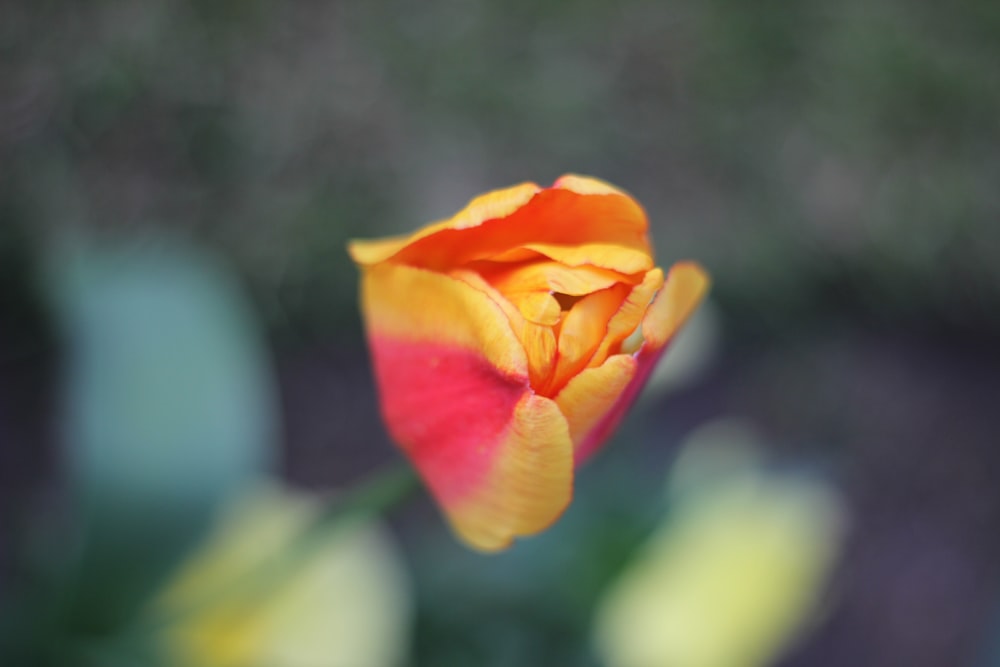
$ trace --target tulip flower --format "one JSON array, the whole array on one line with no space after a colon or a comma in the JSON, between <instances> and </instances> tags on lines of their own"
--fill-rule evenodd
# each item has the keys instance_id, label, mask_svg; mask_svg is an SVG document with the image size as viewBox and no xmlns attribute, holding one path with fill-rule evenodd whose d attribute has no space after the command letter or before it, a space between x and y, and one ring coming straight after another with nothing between
<instances>
[{"instance_id":1,"label":"tulip flower","mask_svg":"<svg viewBox=\"0 0 1000 667\"><path fill-rule=\"evenodd\" d=\"M348 251L361 270L361 302L384 418L391 435L413 463L460 538L478 550L493 551L508 547L515 537L539 533L556 520L571 500L574 467L592 455L609 437L637 395L672 336L695 309L709 286L705 272L693 262L677 263L666 273L654 264L645 212L633 198L610 184L569 174L547 189L528 183L480 195L454 216L402 237L352 242Z\"/></svg>"}]
</instances>

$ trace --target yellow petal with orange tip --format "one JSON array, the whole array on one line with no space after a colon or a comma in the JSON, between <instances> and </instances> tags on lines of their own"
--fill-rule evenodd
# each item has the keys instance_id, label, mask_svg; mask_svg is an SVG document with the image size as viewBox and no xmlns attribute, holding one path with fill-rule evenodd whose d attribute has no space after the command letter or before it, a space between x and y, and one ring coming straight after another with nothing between
<instances>
[{"instance_id":1,"label":"yellow petal with orange tip","mask_svg":"<svg viewBox=\"0 0 1000 667\"><path fill-rule=\"evenodd\" d=\"M422 239L444 230L457 230L468 229L479 225L488 220L506 217L527 203L541 188L533 183L523 183L518 185L490 192L472 199L463 209L450 218L428 225L412 234L376 240L353 240L348 243L348 251L352 259L358 264L364 266L375 264L387 260L407 246Z\"/></svg>"},{"instance_id":2,"label":"yellow petal with orange tip","mask_svg":"<svg viewBox=\"0 0 1000 667\"><path fill-rule=\"evenodd\" d=\"M634 200L621 192L593 191L596 187L581 187L582 192L566 187L539 188L529 183L480 196L449 220L430 225L410 236L378 241L354 241L348 246L352 257L360 265L368 266L389 260L439 271L446 271L478 260L487 259L530 243L563 245L600 244L628 248L650 254L645 213Z\"/></svg>"},{"instance_id":3,"label":"yellow petal with orange tip","mask_svg":"<svg viewBox=\"0 0 1000 667\"><path fill-rule=\"evenodd\" d=\"M575 450L579 449L593 430L615 406L618 399L635 376L637 363L631 355L615 355L608 358L599 366L585 369L570 380L554 399L566 418Z\"/></svg>"},{"instance_id":4,"label":"yellow petal with orange tip","mask_svg":"<svg viewBox=\"0 0 1000 667\"><path fill-rule=\"evenodd\" d=\"M663 286L650 305L642 322L641 332L646 345L657 348L665 344L692 314L703 299L710 286L710 279L706 271L695 262L679 262L671 267Z\"/></svg>"}]
</instances>

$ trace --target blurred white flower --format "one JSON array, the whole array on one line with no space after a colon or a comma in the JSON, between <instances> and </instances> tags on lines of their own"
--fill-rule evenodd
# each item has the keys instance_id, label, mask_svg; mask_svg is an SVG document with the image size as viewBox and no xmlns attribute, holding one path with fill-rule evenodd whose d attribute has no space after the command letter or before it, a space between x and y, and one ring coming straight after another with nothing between
<instances>
[{"instance_id":1,"label":"blurred white flower","mask_svg":"<svg viewBox=\"0 0 1000 667\"><path fill-rule=\"evenodd\" d=\"M315 514L317 507L313 500L276 487L261 489L235 504L221 519L215 532L184 566L157 602L157 609L168 612L194 604L197 608L166 630L164 640L173 664L186 667L391 667L403 664L407 652L412 611L408 577L389 535L373 523L352 522L334 529L312 553L274 586L245 578L288 544L290 540ZM212 596L212 591L242 578L247 583L234 588L231 594ZM198 605L206 594L210 596L208 604Z\"/></svg>"},{"instance_id":2,"label":"blurred white flower","mask_svg":"<svg viewBox=\"0 0 1000 667\"><path fill-rule=\"evenodd\" d=\"M597 647L609 667L760 667L771 663L810 621L839 550L845 521L843 506L834 489L817 479L764 471L750 434L731 422L713 425L695 436L681 455L668 489L676 504L676 513L654 535L634 563L608 593L598 610L595 628Z\"/></svg>"}]
</instances>

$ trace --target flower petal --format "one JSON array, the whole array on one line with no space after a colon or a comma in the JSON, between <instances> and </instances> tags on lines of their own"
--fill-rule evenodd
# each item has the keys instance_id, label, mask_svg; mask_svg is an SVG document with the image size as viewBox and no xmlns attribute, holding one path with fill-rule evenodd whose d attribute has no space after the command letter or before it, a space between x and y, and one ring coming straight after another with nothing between
<instances>
[{"instance_id":1,"label":"flower petal","mask_svg":"<svg viewBox=\"0 0 1000 667\"><path fill-rule=\"evenodd\" d=\"M592 266L606 269L629 275L645 272L654 267L653 259L648 249L640 249L604 243L558 244L532 242L507 252L494 255L490 259L494 261L512 261L530 258L529 252L537 256L543 256L570 267Z\"/></svg>"},{"instance_id":2,"label":"flower petal","mask_svg":"<svg viewBox=\"0 0 1000 667\"><path fill-rule=\"evenodd\" d=\"M645 344L654 348L664 345L686 321L695 310L707 292L710 285L709 276L701 266L693 262L679 262L671 267L663 286L650 305L642 324L642 332Z\"/></svg>"},{"instance_id":3,"label":"flower petal","mask_svg":"<svg viewBox=\"0 0 1000 667\"><path fill-rule=\"evenodd\" d=\"M611 317L619 308L630 290L628 285L620 284L582 297L564 315L560 326L558 340L558 357L554 374L549 385L540 392L544 395L552 395L557 392L575 375L585 368L600 344L607 330L607 323Z\"/></svg>"},{"instance_id":4,"label":"flower petal","mask_svg":"<svg viewBox=\"0 0 1000 667\"><path fill-rule=\"evenodd\" d=\"M620 344L641 325L654 297L663 285L663 272L658 267L647 273L641 283L633 288L614 315L608 320L606 333L601 343L588 365L592 367L602 364L608 355L618 351Z\"/></svg>"},{"instance_id":5,"label":"flower petal","mask_svg":"<svg viewBox=\"0 0 1000 667\"><path fill-rule=\"evenodd\" d=\"M592 432L615 406L618 398L631 382L637 370L637 362L632 356L619 354L609 357L602 365L586 369L571 379L555 398L556 402L569 424L570 435L575 451L580 452L590 448L589 437Z\"/></svg>"},{"instance_id":6,"label":"flower petal","mask_svg":"<svg viewBox=\"0 0 1000 667\"><path fill-rule=\"evenodd\" d=\"M387 260L443 271L480 259L486 259L525 244L538 243L574 246L584 243L615 245L651 254L646 234L648 225L644 212L634 200L619 191L580 192L562 186L540 190L533 184L525 184L485 195L472 201L468 207L449 220L426 227L409 237L380 241L353 241L348 248L358 264L370 265Z\"/></svg>"},{"instance_id":7,"label":"flower petal","mask_svg":"<svg viewBox=\"0 0 1000 667\"><path fill-rule=\"evenodd\" d=\"M445 504L451 522L458 535L473 547L486 551L496 551L509 546L514 537L536 534L553 523L569 504L572 496L573 472L573 449L566 421L556 404L550 399L533 395L524 395L517 406L510 424L494 445L494 455L490 473L475 492L461 500Z\"/></svg>"},{"instance_id":8,"label":"flower petal","mask_svg":"<svg viewBox=\"0 0 1000 667\"><path fill-rule=\"evenodd\" d=\"M487 275L488 281L504 294L526 291L549 291L569 295L579 296L612 286L618 282L631 282L631 278L617 272L588 265L573 267L553 261L539 261L502 268Z\"/></svg>"},{"instance_id":9,"label":"flower petal","mask_svg":"<svg viewBox=\"0 0 1000 667\"><path fill-rule=\"evenodd\" d=\"M427 226L410 235L374 240L351 240L348 245L348 252L356 263L363 266L371 265L387 260L404 248L420 240L444 230L463 230L478 226L486 221L508 216L527 203L541 188L533 183L523 183L518 185L490 192L472 199L464 208L451 218Z\"/></svg>"},{"instance_id":10,"label":"flower petal","mask_svg":"<svg viewBox=\"0 0 1000 667\"><path fill-rule=\"evenodd\" d=\"M514 333L521 343L526 353L531 386L540 387L547 381L555 364L557 348L556 338L551 326L528 321L514 305L498 291L483 279L478 272L463 269L452 272L452 276L469 284L478 290L485 293L499 305L506 315Z\"/></svg>"}]
</instances>

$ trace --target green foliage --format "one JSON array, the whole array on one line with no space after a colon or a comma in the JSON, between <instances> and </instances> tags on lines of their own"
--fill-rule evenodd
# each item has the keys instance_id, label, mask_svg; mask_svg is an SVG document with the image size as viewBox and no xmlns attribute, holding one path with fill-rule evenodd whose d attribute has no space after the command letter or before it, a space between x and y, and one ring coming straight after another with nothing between
<instances>
[{"instance_id":1,"label":"green foliage","mask_svg":"<svg viewBox=\"0 0 1000 667\"><path fill-rule=\"evenodd\" d=\"M92 659L107 665L105 651L122 650L114 636L138 615L152 593L207 531L220 504L270 466L276 425L275 404L267 361L249 314L229 276L207 258L176 244L150 240L135 246L72 245L54 259L52 283L66 352L63 434L76 532L71 550L48 556L50 597L29 600L24 606L42 645L49 644L65 652L58 660ZM128 656L153 649L126 646Z\"/></svg>"}]
</instances>

